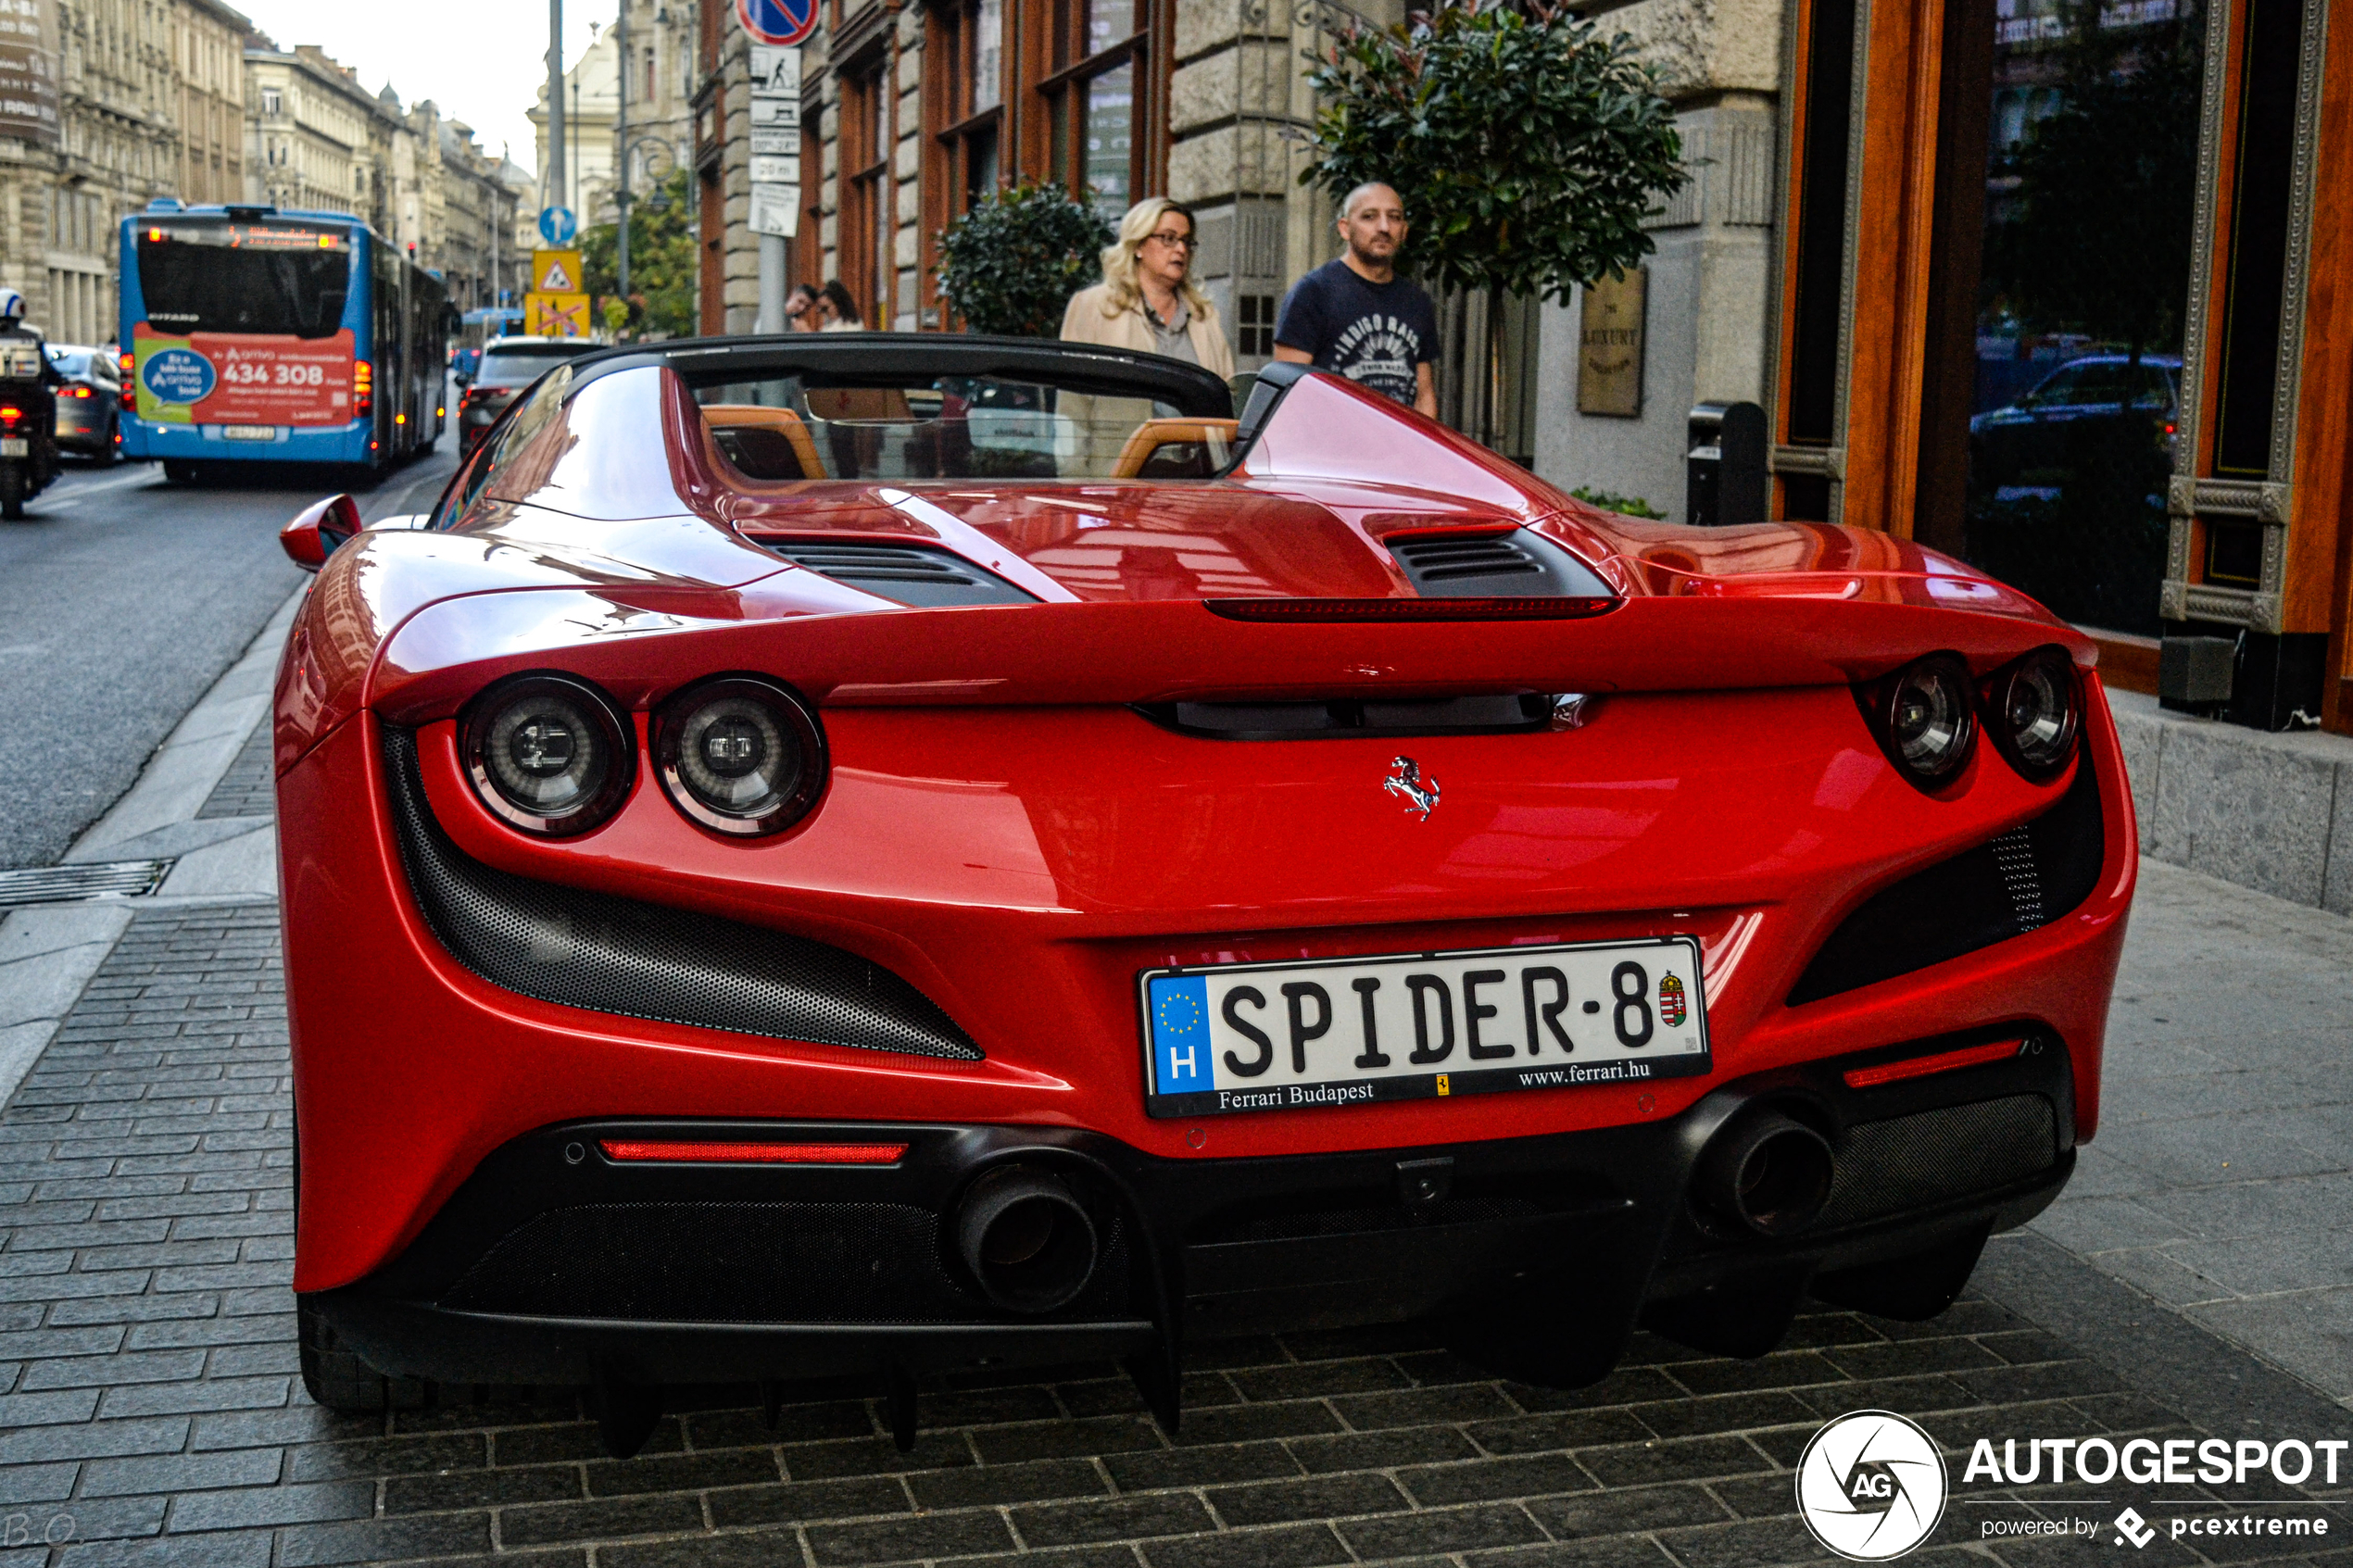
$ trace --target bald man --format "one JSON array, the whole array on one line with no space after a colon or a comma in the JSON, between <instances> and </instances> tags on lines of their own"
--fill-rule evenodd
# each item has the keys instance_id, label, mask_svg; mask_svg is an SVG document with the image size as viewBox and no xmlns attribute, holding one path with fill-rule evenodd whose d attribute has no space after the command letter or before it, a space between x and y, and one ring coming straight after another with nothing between
<instances>
[{"instance_id":1,"label":"bald man","mask_svg":"<svg viewBox=\"0 0 2353 1568\"><path fill-rule=\"evenodd\" d=\"M1347 194L1337 224L1346 248L1341 257L1312 271L1293 285L1281 305L1276 330L1276 358L1336 372L1435 419L1437 408L1431 368L1439 346L1435 307L1426 291L1395 274L1395 258L1409 232L1400 196L1387 184L1366 183Z\"/></svg>"}]
</instances>

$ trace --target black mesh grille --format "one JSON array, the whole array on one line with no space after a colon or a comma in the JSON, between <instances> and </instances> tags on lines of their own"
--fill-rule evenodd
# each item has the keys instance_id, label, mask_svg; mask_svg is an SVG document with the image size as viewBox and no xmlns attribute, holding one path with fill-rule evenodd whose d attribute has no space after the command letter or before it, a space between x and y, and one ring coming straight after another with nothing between
<instances>
[{"instance_id":1,"label":"black mesh grille","mask_svg":"<svg viewBox=\"0 0 2353 1568\"><path fill-rule=\"evenodd\" d=\"M1428 535L1393 542L1389 547L1418 594L1430 597L1482 597L1504 596L1559 597L1610 596L1612 590L1572 555L1537 535L1521 530L1504 533Z\"/></svg>"},{"instance_id":2,"label":"black mesh grille","mask_svg":"<svg viewBox=\"0 0 2353 1568\"><path fill-rule=\"evenodd\" d=\"M587 1205L543 1212L512 1231L439 1298L451 1309L550 1316L703 1322L911 1323L995 1321L1006 1316L961 1284L943 1262L938 1217L928 1209L899 1203L678 1202ZM1055 1322L1116 1312L1126 1303L1127 1251L1123 1227L1114 1221L1103 1233L1104 1250L1095 1276L1078 1299L1048 1318Z\"/></svg>"},{"instance_id":3,"label":"black mesh grille","mask_svg":"<svg viewBox=\"0 0 2353 1568\"><path fill-rule=\"evenodd\" d=\"M829 945L735 922L522 878L479 863L459 851L434 820L424 797L413 735L387 726L388 784L403 862L422 911L438 937L462 963L492 983L538 999L605 1012L780 1038L966 1060L982 1060L983 1052L934 1003L895 973Z\"/></svg>"},{"instance_id":4,"label":"black mesh grille","mask_svg":"<svg viewBox=\"0 0 2353 1568\"><path fill-rule=\"evenodd\" d=\"M1840 1156L1831 1195L1818 1226L1825 1228L1852 1223L1994 1188L2046 1172L2059 1156L2052 1102L2041 1095L2020 1095L1918 1113L1854 1126Z\"/></svg>"},{"instance_id":5,"label":"black mesh grille","mask_svg":"<svg viewBox=\"0 0 2353 1568\"><path fill-rule=\"evenodd\" d=\"M1787 1001L1795 1006L1918 970L2038 928L2068 913L2087 898L2096 882L2105 848L2103 817L2095 775L2086 754L2067 794L2045 815L1887 887L1866 901L1831 933L1792 990Z\"/></svg>"},{"instance_id":6,"label":"black mesh grille","mask_svg":"<svg viewBox=\"0 0 2353 1568\"><path fill-rule=\"evenodd\" d=\"M803 568L904 604L921 607L1032 603L1035 596L980 567L945 552L920 547L859 543L820 543L792 542L771 545L775 553Z\"/></svg>"}]
</instances>

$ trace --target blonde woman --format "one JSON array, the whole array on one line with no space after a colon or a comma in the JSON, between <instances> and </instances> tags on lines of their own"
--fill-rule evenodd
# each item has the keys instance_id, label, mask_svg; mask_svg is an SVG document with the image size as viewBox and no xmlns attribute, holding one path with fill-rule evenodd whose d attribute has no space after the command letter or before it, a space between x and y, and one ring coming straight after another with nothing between
<instances>
[{"instance_id":1,"label":"blonde woman","mask_svg":"<svg viewBox=\"0 0 2353 1568\"><path fill-rule=\"evenodd\" d=\"M1130 207L1120 226L1116 242L1101 253L1104 282L1077 293L1068 304L1060 337L1065 340L1160 354L1200 365L1224 380L1234 375L1232 354L1215 307L1189 279L1189 267L1197 240L1191 213L1167 197L1150 197Z\"/></svg>"}]
</instances>

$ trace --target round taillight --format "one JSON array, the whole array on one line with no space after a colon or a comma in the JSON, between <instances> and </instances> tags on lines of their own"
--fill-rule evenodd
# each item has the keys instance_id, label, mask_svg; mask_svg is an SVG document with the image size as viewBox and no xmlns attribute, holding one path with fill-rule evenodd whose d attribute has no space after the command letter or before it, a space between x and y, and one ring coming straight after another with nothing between
<instances>
[{"instance_id":1,"label":"round taillight","mask_svg":"<svg viewBox=\"0 0 2353 1568\"><path fill-rule=\"evenodd\" d=\"M827 761L824 735L814 715L797 695L780 684L753 676L729 676L701 683L670 697L656 715L653 741L660 777L673 804L694 822L731 836L759 836L781 832L806 817L825 787Z\"/></svg>"},{"instance_id":2,"label":"round taillight","mask_svg":"<svg viewBox=\"0 0 2353 1568\"><path fill-rule=\"evenodd\" d=\"M1931 655L1910 663L1877 684L1869 700L1871 722L1886 753L1906 777L1922 788L1936 789L1952 781L1966 765L1973 749L1977 730L1971 681L1966 665L1951 655Z\"/></svg>"},{"instance_id":3,"label":"round taillight","mask_svg":"<svg viewBox=\"0 0 2353 1568\"><path fill-rule=\"evenodd\" d=\"M635 749L633 729L600 691L570 676L526 675L500 683L477 697L467 712L461 741L470 773L484 804L508 822L534 833L561 837L585 832L605 822L626 797L634 774Z\"/></svg>"},{"instance_id":4,"label":"round taillight","mask_svg":"<svg viewBox=\"0 0 2353 1568\"><path fill-rule=\"evenodd\" d=\"M2080 728L2080 684L2072 660L2062 648L2053 646L2037 650L1997 672L1989 685L1988 723L1998 749L2023 776L2040 782L2057 775L2072 759Z\"/></svg>"}]
</instances>

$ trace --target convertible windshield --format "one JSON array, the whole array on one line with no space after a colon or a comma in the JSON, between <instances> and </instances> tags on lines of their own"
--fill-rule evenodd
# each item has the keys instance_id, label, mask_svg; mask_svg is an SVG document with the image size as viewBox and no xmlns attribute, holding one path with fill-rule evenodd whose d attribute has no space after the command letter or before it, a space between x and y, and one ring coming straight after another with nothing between
<instances>
[{"instance_id":1,"label":"convertible windshield","mask_svg":"<svg viewBox=\"0 0 2353 1568\"><path fill-rule=\"evenodd\" d=\"M762 482L817 480L962 481L988 480L1211 480L1229 468L1234 455L1235 421L1187 416L1177 407L1148 397L1118 395L1032 379L978 375L875 381L796 376L701 386L695 393L717 451L746 479Z\"/></svg>"}]
</instances>

